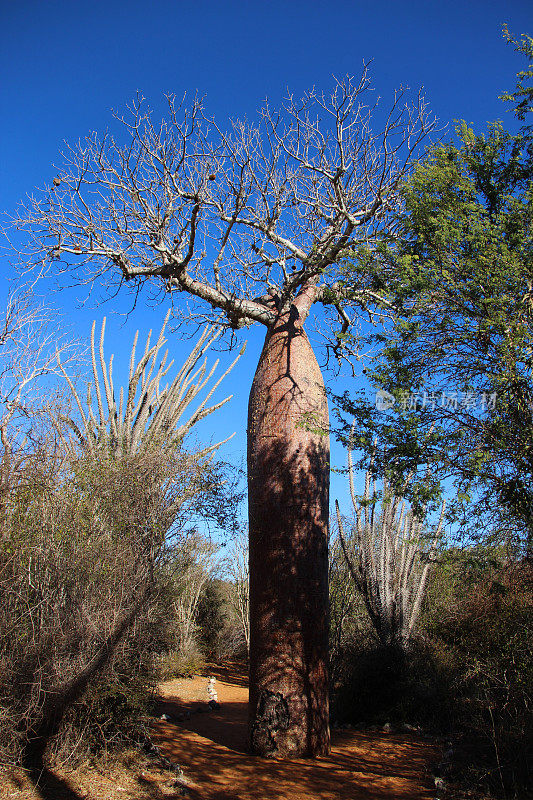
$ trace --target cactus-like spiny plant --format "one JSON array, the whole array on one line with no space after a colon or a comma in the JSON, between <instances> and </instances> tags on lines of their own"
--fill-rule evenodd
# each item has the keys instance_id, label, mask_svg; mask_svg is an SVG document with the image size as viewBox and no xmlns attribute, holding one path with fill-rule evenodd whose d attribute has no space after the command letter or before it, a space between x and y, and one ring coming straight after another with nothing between
<instances>
[{"instance_id":1,"label":"cactus-like spiny plant","mask_svg":"<svg viewBox=\"0 0 533 800\"><path fill-rule=\"evenodd\" d=\"M406 646L418 621L430 570L434 562L438 543L442 534L445 506L443 502L438 523L432 531L407 507L405 500L392 493L388 482L384 477L380 503L376 483L372 476L372 464L366 473L364 495L360 501L356 495L351 447L348 446L348 469L350 492L355 514L355 525L350 538L346 537L338 501L336 505L340 541L354 583L362 595L371 620L380 641L384 645ZM405 488L413 480L412 472L406 479Z\"/></svg>"},{"instance_id":2,"label":"cactus-like spiny plant","mask_svg":"<svg viewBox=\"0 0 533 800\"><path fill-rule=\"evenodd\" d=\"M213 326L206 327L189 355L170 384L161 385L173 366L173 361L167 363L168 353L166 349L158 364L159 353L166 342L164 335L170 312L166 316L156 342L151 346L151 330L148 335L142 357L136 362L138 331L135 335L130 357L128 386L126 396L121 386L117 406L113 376L113 355L106 361L104 354L105 317L102 323L98 347L95 338L96 321L91 332L91 351L96 411L93 406L92 384L88 384L86 404L84 405L71 379L60 365L79 411L81 426L69 416L66 421L83 448L92 454L99 450L106 450L115 456L130 455L152 447L172 448L180 443L195 424L221 407L231 399L231 395L213 405L208 405L213 394L244 352L244 347L230 366L210 387L206 395L193 412L186 416L190 405L210 383L218 364L218 359L208 373L206 353L221 332ZM213 453L226 439L204 449L198 456Z\"/></svg>"}]
</instances>

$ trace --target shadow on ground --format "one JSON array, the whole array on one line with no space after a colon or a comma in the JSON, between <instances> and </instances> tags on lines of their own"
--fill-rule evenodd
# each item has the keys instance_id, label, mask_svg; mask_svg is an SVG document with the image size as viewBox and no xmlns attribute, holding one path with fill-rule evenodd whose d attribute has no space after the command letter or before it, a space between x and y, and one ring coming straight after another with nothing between
<instances>
[{"instance_id":1,"label":"shadow on ground","mask_svg":"<svg viewBox=\"0 0 533 800\"><path fill-rule=\"evenodd\" d=\"M34 785L37 794L44 800L82 800L82 796L72 789L68 782L57 775L45 767L38 770L31 771L28 776Z\"/></svg>"},{"instance_id":2,"label":"shadow on ground","mask_svg":"<svg viewBox=\"0 0 533 800\"><path fill-rule=\"evenodd\" d=\"M256 797L272 800L350 800L430 800L435 795L429 766L439 760L435 745L410 734L346 731L334 733L331 756L314 759L271 760L247 755L246 748L248 693L241 674L239 681L233 682L230 672L218 672L217 687L221 709L211 712L197 710L207 705L200 701L206 678L170 682L161 687L160 713L166 713L172 717L189 712L190 718L177 723L158 720L153 726L153 738L165 756L180 764L189 780L189 796L201 800L251 800Z\"/></svg>"}]
</instances>

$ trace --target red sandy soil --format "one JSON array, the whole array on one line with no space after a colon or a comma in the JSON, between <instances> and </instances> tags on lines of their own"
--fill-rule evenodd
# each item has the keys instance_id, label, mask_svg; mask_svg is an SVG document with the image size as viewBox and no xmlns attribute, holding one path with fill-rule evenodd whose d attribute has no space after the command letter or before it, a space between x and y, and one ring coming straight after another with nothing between
<instances>
[{"instance_id":1,"label":"red sandy soil","mask_svg":"<svg viewBox=\"0 0 533 800\"><path fill-rule=\"evenodd\" d=\"M189 711L192 717L177 724L160 720L154 724L153 739L168 758L181 765L188 780L189 796L198 800L359 800L376 800L396 798L400 800L430 800L436 795L429 767L439 760L438 748L415 735L377 732L334 731L331 756L314 759L275 760L252 757L246 753L246 738L248 693L245 676L232 670L213 669L220 706L219 710L203 713L196 711L206 699L207 678L167 682L161 688L161 712L170 716Z\"/></svg>"},{"instance_id":2,"label":"red sandy soil","mask_svg":"<svg viewBox=\"0 0 533 800\"><path fill-rule=\"evenodd\" d=\"M62 768L51 770L41 788L35 789L21 771L0 774L0 800L144 800L187 797L193 800L340 800L431 800L436 796L429 767L440 759L438 748L418 735L350 730L334 731L331 756L314 759L273 760L250 756L246 752L247 707L248 693L245 674L234 667L213 669L220 708L214 711L207 711L207 677L199 677L170 681L160 687L159 715L165 713L172 717L189 712L191 717L180 722L157 720L152 724L152 740L160 747L161 754L182 767L184 774L182 782L151 759L136 753L126 754L122 761L96 767L87 765L72 771Z\"/></svg>"}]
</instances>

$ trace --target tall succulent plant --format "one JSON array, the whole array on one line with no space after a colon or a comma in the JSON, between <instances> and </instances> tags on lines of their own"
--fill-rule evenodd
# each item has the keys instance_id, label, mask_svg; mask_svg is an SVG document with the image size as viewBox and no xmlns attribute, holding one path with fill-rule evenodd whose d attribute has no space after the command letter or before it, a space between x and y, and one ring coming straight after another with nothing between
<instances>
[{"instance_id":1,"label":"tall succulent plant","mask_svg":"<svg viewBox=\"0 0 533 800\"><path fill-rule=\"evenodd\" d=\"M92 454L102 449L118 457L133 454L152 447L171 448L180 443L195 424L221 407L231 399L231 395L212 405L208 405L213 394L244 352L244 347L230 366L215 382L211 381L219 363L217 359L208 373L206 353L221 332L213 326L206 327L171 383L161 386L173 366L173 361L167 363L168 349L158 362L160 350L166 342L164 335L170 312L166 316L155 344L150 347L152 331L148 334L143 355L136 361L138 330L135 335L130 355L129 378L126 393L121 386L117 405L113 375L113 354L106 363L104 352L105 318L102 323L98 345L95 338L96 321L92 323L91 348L93 383L88 385L86 403L83 403L72 381L60 364L61 369L71 391L79 412L81 424L69 417L66 421L83 448ZM227 439L204 449L199 455L206 455L217 450ZM190 407L206 387L208 392L191 414ZM96 403L94 408L93 387Z\"/></svg>"},{"instance_id":2,"label":"tall succulent plant","mask_svg":"<svg viewBox=\"0 0 533 800\"><path fill-rule=\"evenodd\" d=\"M348 448L348 472L351 497L355 514L355 523L350 538L346 536L338 502L336 506L340 541L353 581L362 595L371 620L380 641L384 645L397 645L403 648L407 645L419 618L429 574L434 562L439 539L442 534L445 506L443 501L438 524L431 531L407 506L406 501L392 492L388 483L384 478L380 501L375 481L372 477L372 467L366 472L364 495L360 502L355 491L352 452ZM406 487L412 480L412 473L406 480Z\"/></svg>"}]
</instances>

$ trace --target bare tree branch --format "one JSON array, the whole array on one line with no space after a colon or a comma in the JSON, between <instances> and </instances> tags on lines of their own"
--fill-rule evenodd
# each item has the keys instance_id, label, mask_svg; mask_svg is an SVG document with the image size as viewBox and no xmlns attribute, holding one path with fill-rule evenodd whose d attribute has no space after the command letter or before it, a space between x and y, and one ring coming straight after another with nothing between
<instances>
[{"instance_id":1,"label":"bare tree branch","mask_svg":"<svg viewBox=\"0 0 533 800\"><path fill-rule=\"evenodd\" d=\"M255 123L233 120L226 131L206 115L202 100L195 98L189 108L168 97L169 119L156 125L139 96L121 119L127 135L126 143L93 134L67 150L52 186L23 206L12 224L30 235L30 248L21 255L24 264L66 260L87 283L108 272L137 287L149 281L168 292L185 291L201 302L191 312L198 315L202 303L222 311L230 328L257 322L269 326L309 282L318 287L313 301L330 302L340 286L338 263L358 241L370 241L375 231L387 225L398 204L398 185L406 176L412 155L435 126L422 96L409 106L402 90L396 94L378 133L371 128L377 104L368 105L369 80L367 66L359 82L349 78L338 80L329 96L311 90L298 102L291 95L279 111L265 103ZM361 301L356 291L350 296L338 292L336 302L345 306ZM264 301L265 292L277 305Z\"/></svg>"}]
</instances>

